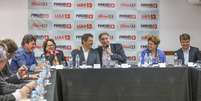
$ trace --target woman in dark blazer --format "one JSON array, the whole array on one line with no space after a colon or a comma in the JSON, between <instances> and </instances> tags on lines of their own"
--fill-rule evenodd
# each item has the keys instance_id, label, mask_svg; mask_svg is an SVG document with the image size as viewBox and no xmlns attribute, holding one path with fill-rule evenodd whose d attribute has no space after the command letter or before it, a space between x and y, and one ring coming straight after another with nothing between
<instances>
[{"instance_id":1,"label":"woman in dark blazer","mask_svg":"<svg viewBox=\"0 0 201 101\"><path fill-rule=\"evenodd\" d=\"M52 39L48 39L44 41L43 46L44 53L41 55L41 57L45 55L46 60L49 60L50 64L53 65L59 65L63 64L64 61L66 64L64 57L63 51L59 50L56 49L56 44L54 40Z\"/></svg>"}]
</instances>

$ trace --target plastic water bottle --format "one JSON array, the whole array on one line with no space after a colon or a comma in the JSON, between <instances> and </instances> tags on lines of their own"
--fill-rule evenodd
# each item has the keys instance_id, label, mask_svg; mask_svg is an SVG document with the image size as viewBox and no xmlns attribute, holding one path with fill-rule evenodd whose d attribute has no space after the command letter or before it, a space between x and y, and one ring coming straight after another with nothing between
<instances>
[{"instance_id":1,"label":"plastic water bottle","mask_svg":"<svg viewBox=\"0 0 201 101\"><path fill-rule=\"evenodd\" d=\"M174 66L178 66L178 57L177 53L174 53Z\"/></svg>"},{"instance_id":2,"label":"plastic water bottle","mask_svg":"<svg viewBox=\"0 0 201 101\"><path fill-rule=\"evenodd\" d=\"M147 62L150 67L152 64L152 58L150 53L146 53L148 54L148 58Z\"/></svg>"},{"instance_id":3,"label":"plastic water bottle","mask_svg":"<svg viewBox=\"0 0 201 101\"><path fill-rule=\"evenodd\" d=\"M46 61L46 60L44 53L41 57L40 61L41 63L45 63Z\"/></svg>"},{"instance_id":4,"label":"plastic water bottle","mask_svg":"<svg viewBox=\"0 0 201 101\"><path fill-rule=\"evenodd\" d=\"M31 94L31 101L38 101L39 99L39 97L36 90L33 90Z\"/></svg>"},{"instance_id":5,"label":"plastic water bottle","mask_svg":"<svg viewBox=\"0 0 201 101\"><path fill-rule=\"evenodd\" d=\"M78 68L79 68L80 64L80 58L78 54L76 56L75 63L75 67Z\"/></svg>"}]
</instances>

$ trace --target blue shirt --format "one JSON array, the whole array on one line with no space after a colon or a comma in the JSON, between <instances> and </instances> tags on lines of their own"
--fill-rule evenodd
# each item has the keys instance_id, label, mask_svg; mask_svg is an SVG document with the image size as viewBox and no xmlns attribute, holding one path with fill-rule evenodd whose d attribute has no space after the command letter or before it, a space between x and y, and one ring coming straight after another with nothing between
<instances>
[{"instance_id":1,"label":"blue shirt","mask_svg":"<svg viewBox=\"0 0 201 101\"><path fill-rule=\"evenodd\" d=\"M36 65L37 61L36 63L36 59L34 53L35 52L26 52L28 51L24 48L19 48L16 52L16 54L12 59L10 66L10 70L14 73L16 73L18 69L19 68L23 65L27 66L28 70L29 71L33 71L35 69Z\"/></svg>"},{"instance_id":2,"label":"blue shirt","mask_svg":"<svg viewBox=\"0 0 201 101\"><path fill-rule=\"evenodd\" d=\"M165 54L162 50L158 49L157 50L157 55L156 56L158 57L152 57L152 64L163 63L167 62L166 61L166 57ZM150 53L151 54L149 49L146 49L142 51L140 56L141 60L140 58L141 64L144 64L145 62L145 58L146 54L148 57Z\"/></svg>"}]
</instances>

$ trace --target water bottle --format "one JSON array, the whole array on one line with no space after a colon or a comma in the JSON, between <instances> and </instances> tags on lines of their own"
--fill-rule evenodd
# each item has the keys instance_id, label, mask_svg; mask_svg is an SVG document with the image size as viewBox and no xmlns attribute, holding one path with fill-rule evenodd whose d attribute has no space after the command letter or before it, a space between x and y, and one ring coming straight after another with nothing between
<instances>
[{"instance_id":1,"label":"water bottle","mask_svg":"<svg viewBox=\"0 0 201 101\"><path fill-rule=\"evenodd\" d=\"M150 53L146 53L148 54L148 58L147 62L150 67L152 64L152 57Z\"/></svg>"},{"instance_id":2,"label":"water bottle","mask_svg":"<svg viewBox=\"0 0 201 101\"><path fill-rule=\"evenodd\" d=\"M174 53L174 66L178 66L178 57L177 53Z\"/></svg>"},{"instance_id":3,"label":"water bottle","mask_svg":"<svg viewBox=\"0 0 201 101\"><path fill-rule=\"evenodd\" d=\"M33 90L31 94L31 101L38 101L39 99L39 97L36 90Z\"/></svg>"},{"instance_id":4,"label":"water bottle","mask_svg":"<svg viewBox=\"0 0 201 101\"><path fill-rule=\"evenodd\" d=\"M80 64L80 58L78 53L76 56L75 63L75 67L78 68L79 68Z\"/></svg>"},{"instance_id":5,"label":"water bottle","mask_svg":"<svg viewBox=\"0 0 201 101\"><path fill-rule=\"evenodd\" d=\"M46 60L44 53L41 57L40 61L41 63L45 63L46 61Z\"/></svg>"}]
</instances>

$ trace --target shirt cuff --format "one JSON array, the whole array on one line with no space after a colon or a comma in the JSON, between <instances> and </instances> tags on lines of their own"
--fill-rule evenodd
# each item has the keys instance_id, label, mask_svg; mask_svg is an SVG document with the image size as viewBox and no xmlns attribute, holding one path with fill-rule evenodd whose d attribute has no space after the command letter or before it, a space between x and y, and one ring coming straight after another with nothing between
<instances>
[{"instance_id":1,"label":"shirt cuff","mask_svg":"<svg viewBox=\"0 0 201 101\"><path fill-rule=\"evenodd\" d=\"M22 79L21 78L18 72L16 74L18 79Z\"/></svg>"},{"instance_id":2,"label":"shirt cuff","mask_svg":"<svg viewBox=\"0 0 201 101\"><path fill-rule=\"evenodd\" d=\"M36 67L36 64L32 64L34 65L31 65L29 69L30 71L34 71Z\"/></svg>"},{"instance_id":3,"label":"shirt cuff","mask_svg":"<svg viewBox=\"0 0 201 101\"><path fill-rule=\"evenodd\" d=\"M21 101L19 100L23 98L22 97L19 89L18 89L13 93L11 94L15 97L16 101Z\"/></svg>"}]
</instances>

